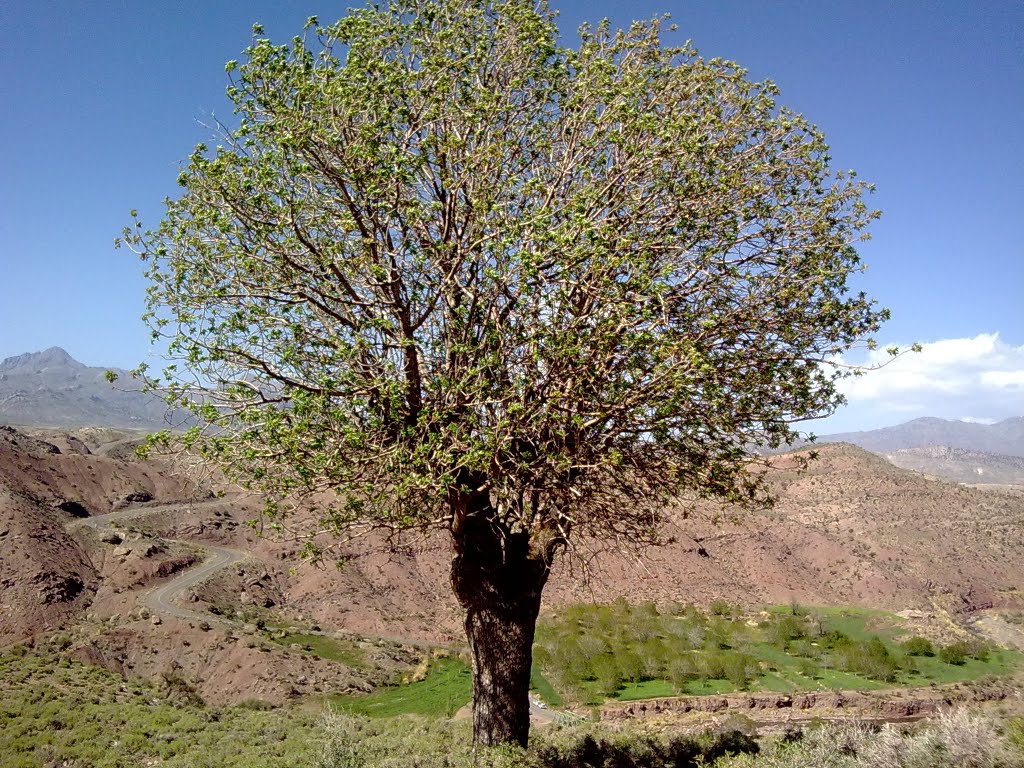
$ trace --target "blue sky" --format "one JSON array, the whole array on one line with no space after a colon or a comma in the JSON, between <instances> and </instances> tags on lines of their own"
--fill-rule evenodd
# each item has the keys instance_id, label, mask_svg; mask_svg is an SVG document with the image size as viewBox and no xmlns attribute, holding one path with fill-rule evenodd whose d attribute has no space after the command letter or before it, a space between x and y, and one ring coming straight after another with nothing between
<instances>
[{"instance_id":1,"label":"blue sky","mask_svg":"<svg viewBox=\"0 0 1024 768\"><path fill-rule=\"evenodd\" d=\"M608 16L618 25L667 11L704 55L736 59L757 79L771 78L782 88L781 102L801 112L825 131L837 167L852 168L879 187L873 202L886 213L861 251L871 269L857 283L894 312L878 339L883 343L925 342L926 351L849 384L850 406L829 422L812 425L815 432L877 427L922 415L989 420L1024 414L1024 241L1019 234L1024 215L1024 6L1011 0L959 2L641 0L634 2L553 0L568 40L580 21ZM0 358L59 345L87 364L132 367L150 355L147 333L141 322L145 285L132 254L111 247L131 208L155 225L165 196L174 195L177 170L196 142L210 138L209 116L229 117L223 62L242 56L253 22L263 22L268 36L283 42L298 32L309 14L331 21L355 3L292 2L8 0L0 6L0 288Z\"/></svg>"}]
</instances>

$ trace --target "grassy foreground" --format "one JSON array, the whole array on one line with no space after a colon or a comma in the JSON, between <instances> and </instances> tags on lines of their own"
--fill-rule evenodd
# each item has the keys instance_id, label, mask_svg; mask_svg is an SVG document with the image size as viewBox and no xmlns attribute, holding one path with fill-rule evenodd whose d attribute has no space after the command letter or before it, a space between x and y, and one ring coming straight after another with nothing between
<instances>
[{"instance_id":1,"label":"grassy foreground","mask_svg":"<svg viewBox=\"0 0 1024 768\"><path fill-rule=\"evenodd\" d=\"M1024 722L1020 718L992 717L961 711L949 712L932 723L906 730L894 727L875 729L859 724L826 725L782 738L756 739L751 732L727 731L697 737L646 733L636 724L612 731L596 723L535 730L530 749L472 750L469 723L414 716L368 718L337 711L311 712L296 708L265 709L255 704L210 709L182 693L172 677L159 686L123 679L106 671L46 655L18 652L0 655L0 768L136 768L156 766L204 768L478 768L815 768L1024 768ZM461 676L453 659L434 674ZM406 690L426 691L413 683Z\"/></svg>"},{"instance_id":2,"label":"grassy foreground","mask_svg":"<svg viewBox=\"0 0 1024 768\"><path fill-rule=\"evenodd\" d=\"M199 707L193 697L181 696L180 682L169 676L162 687L135 680L127 681L105 670L47 656L15 653L0 656L0 767L5 768L35 768L57 766L64 768L127 768L152 764L168 768L255 768L309 765L317 742L317 714L294 709L262 710L257 704L218 708Z\"/></svg>"}]
</instances>

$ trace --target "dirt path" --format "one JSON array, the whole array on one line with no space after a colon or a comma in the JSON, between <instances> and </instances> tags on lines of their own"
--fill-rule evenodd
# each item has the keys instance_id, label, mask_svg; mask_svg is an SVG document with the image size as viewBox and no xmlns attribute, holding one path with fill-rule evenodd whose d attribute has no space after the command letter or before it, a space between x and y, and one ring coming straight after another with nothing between
<instances>
[{"instance_id":1,"label":"dirt path","mask_svg":"<svg viewBox=\"0 0 1024 768\"><path fill-rule=\"evenodd\" d=\"M249 556L246 552L206 543L200 544L191 541L167 539L172 542L198 548L204 551L204 561L179 573L168 582L146 592L141 599L142 604L152 611L187 620L214 622L225 624L236 624L236 622L180 605L176 602L187 591L229 565L242 561ZM148 506L130 506L118 511L74 521L67 526L69 530L86 527L96 530L109 527L114 522L146 516L157 513L180 509L186 504L179 503ZM220 499L204 502L189 502L192 509L207 504L223 504Z\"/></svg>"},{"instance_id":2,"label":"dirt path","mask_svg":"<svg viewBox=\"0 0 1024 768\"><path fill-rule=\"evenodd\" d=\"M142 604L154 612L192 621L204 621L236 626L242 622L186 607L177 602L186 592L224 568L250 557L247 552L217 545L186 540L165 538L166 541L201 549L205 554L203 562L179 573L168 582L146 592L142 598ZM180 509L186 506L195 509L205 506L223 506L222 498L208 501L130 506L114 512L73 521L67 525L68 530L86 527L96 530L110 527L112 523ZM348 640L372 640L429 651L438 650L461 651L465 644L432 642L400 637L377 635L370 636L341 631L335 632L303 628L302 633Z\"/></svg>"},{"instance_id":3,"label":"dirt path","mask_svg":"<svg viewBox=\"0 0 1024 768\"><path fill-rule=\"evenodd\" d=\"M189 590L223 568L247 558L247 553L218 546L206 544L201 546L208 552L208 557L199 565L185 571L169 582L147 593L141 602L150 610L189 620L216 620L222 623L233 623L205 612L196 611L176 604L176 600Z\"/></svg>"}]
</instances>

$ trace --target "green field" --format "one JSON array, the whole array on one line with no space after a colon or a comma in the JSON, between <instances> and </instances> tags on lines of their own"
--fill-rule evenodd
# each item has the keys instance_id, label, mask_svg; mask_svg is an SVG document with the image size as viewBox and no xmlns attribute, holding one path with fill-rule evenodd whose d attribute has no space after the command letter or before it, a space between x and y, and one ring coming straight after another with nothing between
<instances>
[{"instance_id":1,"label":"green field","mask_svg":"<svg viewBox=\"0 0 1024 768\"><path fill-rule=\"evenodd\" d=\"M658 608L652 604L630 605L620 601L610 605L575 605L543 619L538 628L531 688L549 706L597 705L607 700L625 701L679 695L711 695L743 691L788 693L819 690L865 690L950 683L1011 674L1024 667L1024 654L993 647L979 641L963 642L954 664L941 659L944 649L918 640L927 653L914 652L899 618L884 611L866 609L770 607L752 616L718 606L717 613L705 613L693 607ZM448 716L471 700L471 673L465 661L453 657L434 660L419 682L382 688L369 695L332 698L332 703L346 712L377 717L416 713L432 717Z\"/></svg>"},{"instance_id":2,"label":"green field","mask_svg":"<svg viewBox=\"0 0 1024 768\"><path fill-rule=\"evenodd\" d=\"M621 600L609 605L575 605L546 616L538 626L534 663L565 700L593 705L609 699L628 700L683 694L701 695L746 691L794 692L830 689L872 690L897 686L923 686L1012 674L1024 665L1024 655L971 639L943 645L909 635L899 618L885 611L857 608L808 608L774 606L749 615L723 603L716 603L708 613L691 606L632 605Z\"/></svg>"},{"instance_id":3,"label":"green field","mask_svg":"<svg viewBox=\"0 0 1024 768\"><path fill-rule=\"evenodd\" d=\"M384 687L365 695L337 696L328 699L331 706L348 713L374 717L390 717L405 714L415 714L430 717L450 717L463 706L470 702L472 695L472 679L469 666L461 659L448 657L431 660L426 676L421 680L405 684Z\"/></svg>"},{"instance_id":4,"label":"green field","mask_svg":"<svg viewBox=\"0 0 1024 768\"><path fill-rule=\"evenodd\" d=\"M296 644L302 647L304 652L311 653L325 659L344 664L358 669L368 667L364 652L354 641L310 633L283 630L278 632L270 632L269 637L273 642L287 647Z\"/></svg>"},{"instance_id":5,"label":"green field","mask_svg":"<svg viewBox=\"0 0 1024 768\"><path fill-rule=\"evenodd\" d=\"M433 718L449 717L471 701L472 693L471 669L467 662L457 657L446 657L431 661L424 678L420 681L381 688L371 694L330 697L329 703L335 708L345 712L372 717L388 717L406 714L416 714ZM550 706L557 707L563 706L565 702L558 692L535 666L531 678L531 688L535 696Z\"/></svg>"}]
</instances>

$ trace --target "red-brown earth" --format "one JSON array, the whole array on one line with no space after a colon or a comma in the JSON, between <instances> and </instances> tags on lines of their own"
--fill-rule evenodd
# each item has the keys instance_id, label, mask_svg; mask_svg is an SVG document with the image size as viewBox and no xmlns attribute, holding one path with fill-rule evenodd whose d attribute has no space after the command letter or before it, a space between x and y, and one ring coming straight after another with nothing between
<instances>
[{"instance_id":1,"label":"red-brown earth","mask_svg":"<svg viewBox=\"0 0 1024 768\"><path fill-rule=\"evenodd\" d=\"M199 615L207 608L349 633L405 641L460 641L462 622L448 583L449 548L443 535L386 549L381 540L364 540L339 552L350 558L343 570L300 562L301 542L261 539L245 522L256 515L259 503L236 492L217 500L176 476L169 464L134 459L131 436L98 430L30 436L2 427L0 441L0 645L63 633L68 652L118 670L151 676L177 674L194 682L200 695L214 702L256 697L277 701L298 694L364 689L380 677L266 642L243 625L212 624L207 630L194 619L150 615L139 600L203 553L204 542L246 551L249 556L188 591L187 605ZM1018 609L1024 606L1024 495L1013 489L983 490L927 478L850 445L823 446L807 472L797 472L793 457L778 457L770 478L780 500L772 510L740 513L707 505L673 510L665 533L676 542L647 552L643 558L586 546L560 562L545 595L548 608L575 601L644 600L706 604L718 598L750 606L794 601L809 605L857 605L914 611L939 623L965 620L987 608ZM414 650L368 643L373 661L391 669L414 660ZM82 525L76 520L128 507L140 516L118 521L118 532Z\"/></svg>"}]
</instances>

